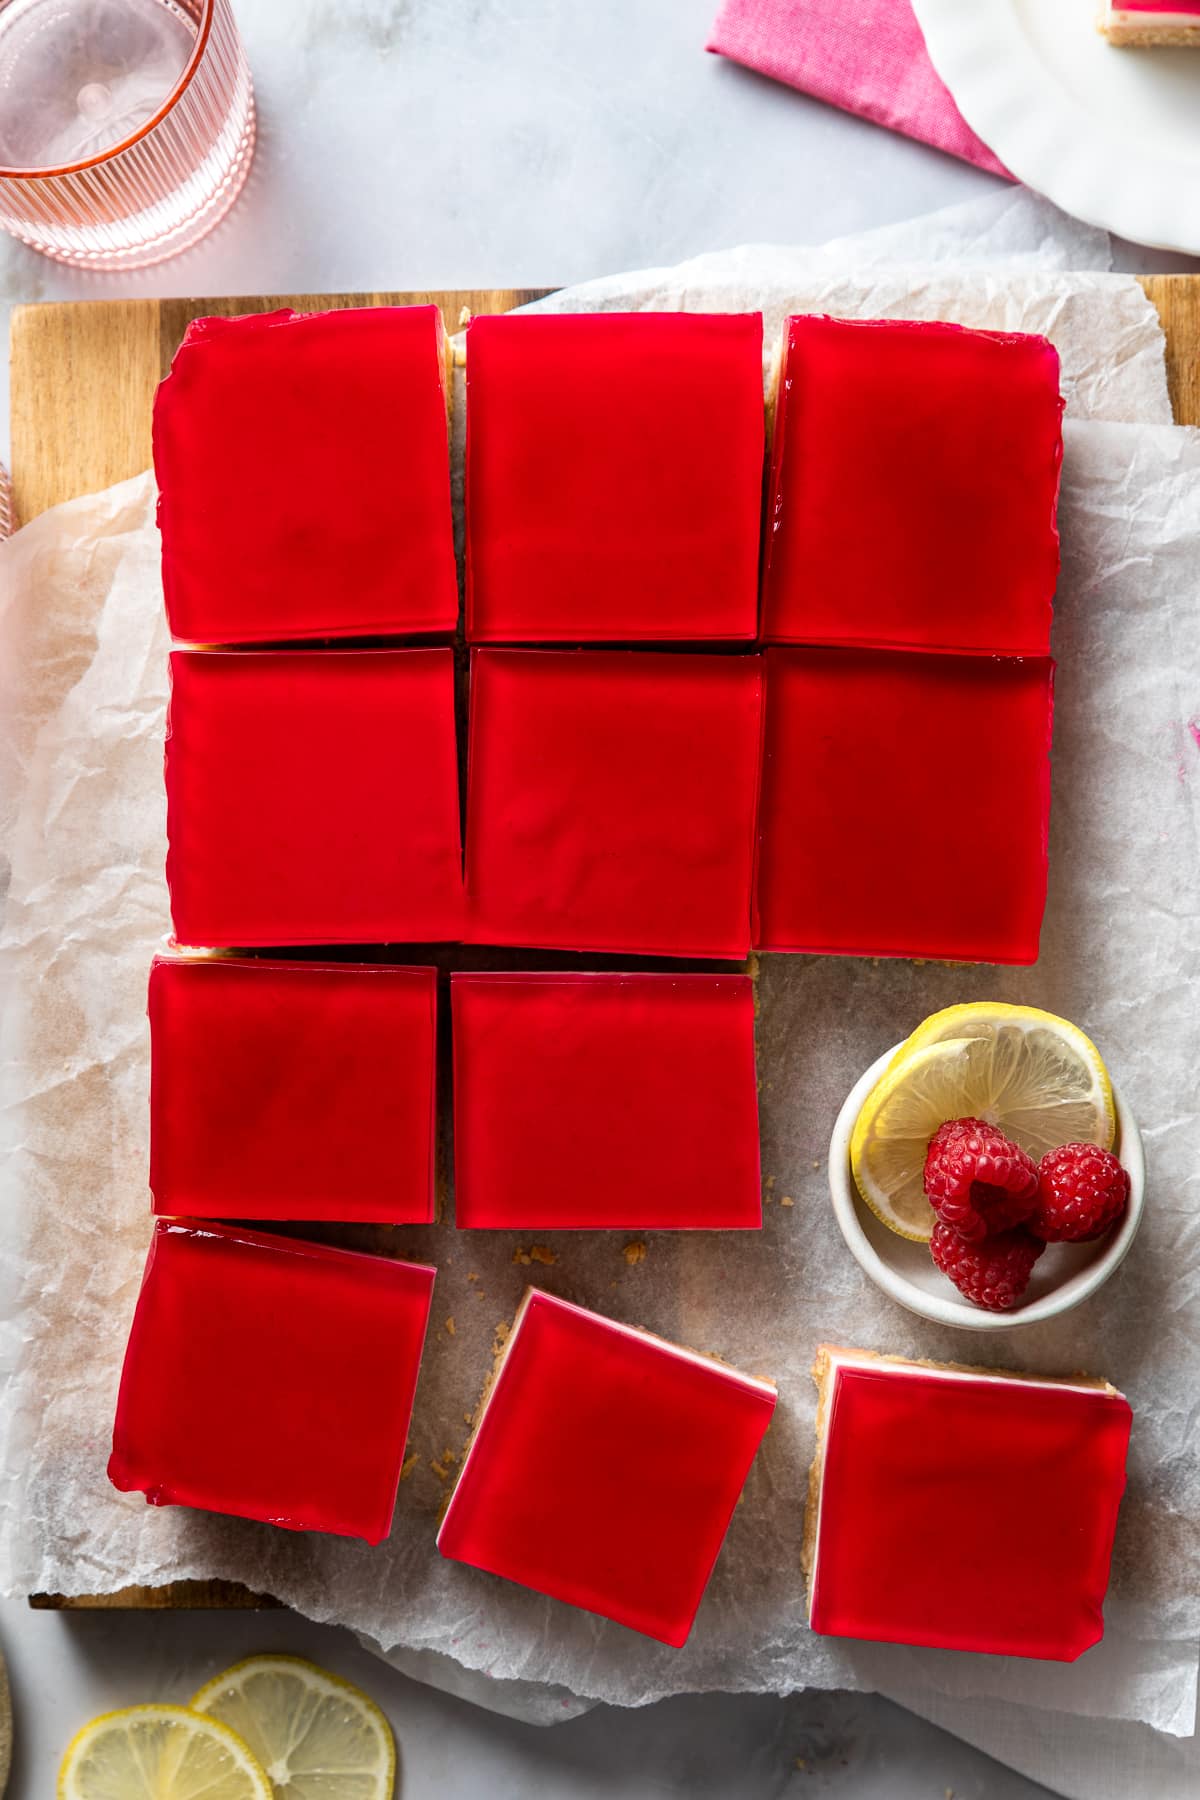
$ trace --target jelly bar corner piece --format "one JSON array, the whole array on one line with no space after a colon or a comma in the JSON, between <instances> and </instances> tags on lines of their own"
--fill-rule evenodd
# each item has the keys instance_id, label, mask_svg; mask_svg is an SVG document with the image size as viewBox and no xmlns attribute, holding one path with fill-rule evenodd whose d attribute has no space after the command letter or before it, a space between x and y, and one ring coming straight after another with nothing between
<instances>
[{"instance_id":1,"label":"jelly bar corner piece","mask_svg":"<svg viewBox=\"0 0 1200 1800\"><path fill-rule=\"evenodd\" d=\"M459 819L453 652L448 648L356 651L172 652L166 755L168 879L176 940L190 946L252 948L293 945L427 943L461 939L464 912Z\"/></svg>"},{"instance_id":2,"label":"jelly bar corner piece","mask_svg":"<svg viewBox=\"0 0 1200 1800\"><path fill-rule=\"evenodd\" d=\"M747 642L755 638L764 438L761 318L760 314L645 313L479 317L467 332L467 634L470 642Z\"/></svg>"},{"instance_id":3,"label":"jelly bar corner piece","mask_svg":"<svg viewBox=\"0 0 1200 1800\"><path fill-rule=\"evenodd\" d=\"M362 636L452 633L458 615L450 488L445 334L436 306L367 308L309 314L284 311L241 318L193 320L154 402L154 439L166 606L171 632L185 642L241 644Z\"/></svg>"},{"instance_id":4,"label":"jelly bar corner piece","mask_svg":"<svg viewBox=\"0 0 1200 1800\"><path fill-rule=\"evenodd\" d=\"M685 1642L745 1481L775 1406L774 1386L533 1289L523 1301L491 1385L438 1538L442 1554L605 1617L677 1648Z\"/></svg>"},{"instance_id":5,"label":"jelly bar corner piece","mask_svg":"<svg viewBox=\"0 0 1200 1800\"><path fill-rule=\"evenodd\" d=\"M1046 655L1059 559L1056 517L1062 445L1058 355L1044 337L973 330L946 323L794 317L787 320L774 435L764 581L763 637L772 642L848 644L1017 655Z\"/></svg>"},{"instance_id":6,"label":"jelly bar corner piece","mask_svg":"<svg viewBox=\"0 0 1200 1800\"><path fill-rule=\"evenodd\" d=\"M479 650L472 652L467 845L468 932L473 942L604 952L740 959L749 949L753 848L761 742L761 658L754 656L632 651Z\"/></svg>"},{"instance_id":7,"label":"jelly bar corner piece","mask_svg":"<svg viewBox=\"0 0 1200 1800\"><path fill-rule=\"evenodd\" d=\"M435 1269L230 1226L157 1221L128 1340L118 1399L108 1477L121 1492L142 1492L152 1505L180 1504L300 1530L314 1530L380 1542L390 1530L432 1296Z\"/></svg>"},{"instance_id":8,"label":"jelly bar corner piece","mask_svg":"<svg viewBox=\"0 0 1200 1800\"><path fill-rule=\"evenodd\" d=\"M1026 964L1036 961L1046 898L1054 664L1047 660L799 647L768 650L763 772L756 879L755 942L758 949ZM964 862L965 845L986 846L986 865Z\"/></svg>"},{"instance_id":9,"label":"jelly bar corner piece","mask_svg":"<svg viewBox=\"0 0 1200 1800\"><path fill-rule=\"evenodd\" d=\"M150 1182L156 1214L202 1218L430 1223L434 1217L437 970L431 967L288 960L166 956L155 958L150 975L151 1081Z\"/></svg>"},{"instance_id":10,"label":"jelly bar corner piece","mask_svg":"<svg viewBox=\"0 0 1200 1800\"><path fill-rule=\"evenodd\" d=\"M1200 0L1138 0L1122 5L1119 0L1103 0L1099 29L1111 44L1122 47L1165 47L1200 48Z\"/></svg>"},{"instance_id":11,"label":"jelly bar corner piece","mask_svg":"<svg viewBox=\"0 0 1200 1800\"><path fill-rule=\"evenodd\" d=\"M457 973L452 979L455 1110L455 1205L459 1229L755 1229L762 1226L753 983L746 974L649 974L623 973Z\"/></svg>"},{"instance_id":12,"label":"jelly bar corner piece","mask_svg":"<svg viewBox=\"0 0 1200 1800\"><path fill-rule=\"evenodd\" d=\"M1107 1383L1082 1377L1058 1380L880 1356L868 1351L821 1346L813 1371L818 1388L817 1451L811 1472L804 1549L813 1630L835 1636L1072 1662L1103 1636L1103 1614L1132 1416L1128 1402Z\"/></svg>"}]
</instances>

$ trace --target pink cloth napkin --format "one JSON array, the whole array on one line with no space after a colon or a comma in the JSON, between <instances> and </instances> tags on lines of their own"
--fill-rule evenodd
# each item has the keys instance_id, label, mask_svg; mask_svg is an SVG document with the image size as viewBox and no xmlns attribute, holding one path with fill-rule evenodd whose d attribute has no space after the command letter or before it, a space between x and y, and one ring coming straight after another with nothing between
<instances>
[{"instance_id":1,"label":"pink cloth napkin","mask_svg":"<svg viewBox=\"0 0 1200 1800\"><path fill-rule=\"evenodd\" d=\"M947 88L935 71L909 0L724 0L705 47L842 108L899 131L1012 180L1011 174L965 122Z\"/></svg>"}]
</instances>

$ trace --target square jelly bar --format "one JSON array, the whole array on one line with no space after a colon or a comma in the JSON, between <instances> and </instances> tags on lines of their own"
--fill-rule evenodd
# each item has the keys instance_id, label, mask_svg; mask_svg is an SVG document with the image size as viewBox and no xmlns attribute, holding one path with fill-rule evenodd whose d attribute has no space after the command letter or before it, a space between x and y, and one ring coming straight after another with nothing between
<instances>
[{"instance_id":1,"label":"square jelly bar","mask_svg":"<svg viewBox=\"0 0 1200 1800\"><path fill-rule=\"evenodd\" d=\"M756 1452L771 1419L777 1397L770 1383L532 1289L522 1304L484 1404L437 1540L442 1554L591 1611L676 1647L685 1642Z\"/></svg>"},{"instance_id":2,"label":"square jelly bar","mask_svg":"<svg viewBox=\"0 0 1200 1800\"><path fill-rule=\"evenodd\" d=\"M1103 1611L1132 1417L1127 1401L1106 1383L1079 1377L1064 1381L876 1356L869 1352L821 1346L813 1372L819 1390L818 1439L804 1533L812 1629L830 1635L1072 1662L1103 1636Z\"/></svg>"},{"instance_id":3,"label":"square jelly bar","mask_svg":"<svg viewBox=\"0 0 1200 1800\"><path fill-rule=\"evenodd\" d=\"M125 1355L109 1467L110 1480L121 1491L142 1492L153 1505L180 1504L285 1526L380 1541L389 1533L436 1273L432 1268L228 1226L160 1221L156 1224Z\"/></svg>"},{"instance_id":4,"label":"square jelly bar","mask_svg":"<svg viewBox=\"0 0 1200 1800\"><path fill-rule=\"evenodd\" d=\"M653 652L476 650L472 658L467 837L469 936L477 943L688 956L743 957L749 948L749 911L760 742L761 663L758 657Z\"/></svg>"},{"instance_id":5,"label":"square jelly bar","mask_svg":"<svg viewBox=\"0 0 1200 1800\"><path fill-rule=\"evenodd\" d=\"M774 435L763 605L763 636L769 641L1047 655L1059 553L1056 515L1062 446L1058 355L1041 337L970 330L951 324L794 317L787 320Z\"/></svg>"},{"instance_id":6,"label":"square jelly bar","mask_svg":"<svg viewBox=\"0 0 1200 1800\"><path fill-rule=\"evenodd\" d=\"M152 964L148 994L152 1057L150 1179L155 1213L213 1218L429 1223L434 1218L434 1174L437 972L431 967L255 959L159 957Z\"/></svg>"},{"instance_id":7,"label":"square jelly bar","mask_svg":"<svg viewBox=\"0 0 1200 1800\"><path fill-rule=\"evenodd\" d=\"M1051 661L829 649L773 649L767 653L765 745L754 939L759 949L1017 963L1036 961L1046 893L1053 671Z\"/></svg>"},{"instance_id":8,"label":"square jelly bar","mask_svg":"<svg viewBox=\"0 0 1200 1800\"><path fill-rule=\"evenodd\" d=\"M755 636L764 448L762 321L758 314L652 313L477 316L467 331L467 634L470 642L748 641Z\"/></svg>"},{"instance_id":9,"label":"square jelly bar","mask_svg":"<svg viewBox=\"0 0 1200 1800\"><path fill-rule=\"evenodd\" d=\"M452 976L456 1222L460 1228L553 1229L759 1228L761 1209L753 983L741 974L487 973Z\"/></svg>"},{"instance_id":10,"label":"square jelly bar","mask_svg":"<svg viewBox=\"0 0 1200 1800\"><path fill-rule=\"evenodd\" d=\"M462 886L452 650L173 652L166 752L168 879L176 940L192 946L240 947L454 940L462 935Z\"/></svg>"},{"instance_id":11,"label":"square jelly bar","mask_svg":"<svg viewBox=\"0 0 1200 1800\"><path fill-rule=\"evenodd\" d=\"M193 321L158 392L154 416L154 455L160 493L164 591L170 629L179 640L230 644L387 634L452 633L458 614L450 493L445 337L437 307L356 309L304 315L284 311L229 320L209 318Z\"/></svg>"}]
</instances>

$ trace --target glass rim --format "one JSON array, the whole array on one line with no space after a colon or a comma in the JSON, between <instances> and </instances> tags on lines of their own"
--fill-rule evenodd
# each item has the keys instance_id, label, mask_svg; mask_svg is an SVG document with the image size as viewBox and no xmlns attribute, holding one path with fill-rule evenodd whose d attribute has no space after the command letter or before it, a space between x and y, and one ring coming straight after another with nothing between
<instances>
[{"instance_id":1,"label":"glass rim","mask_svg":"<svg viewBox=\"0 0 1200 1800\"><path fill-rule=\"evenodd\" d=\"M148 136L173 109L191 84L208 42L217 0L200 0L200 12L195 43L187 61L176 82L152 116L128 136L92 156L63 164L28 167L0 164L0 179L28 181L52 179L80 173L106 164Z\"/></svg>"}]
</instances>

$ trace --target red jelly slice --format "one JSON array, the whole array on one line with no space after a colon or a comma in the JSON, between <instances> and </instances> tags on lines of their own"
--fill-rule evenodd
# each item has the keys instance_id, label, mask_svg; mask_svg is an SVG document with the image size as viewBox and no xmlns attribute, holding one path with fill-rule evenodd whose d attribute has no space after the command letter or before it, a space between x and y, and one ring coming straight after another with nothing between
<instances>
[{"instance_id":1,"label":"red jelly slice","mask_svg":"<svg viewBox=\"0 0 1200 1800\"><path fill-rule=\"evenodd\" d=\"M174 636L190 641L222 643L453 631L458 616L448 453L445 342L439 310L429 305L299 315L286 311L234 320L200 319L191 324L155 402L154 441L167 615Z\"/></svg>"},{"instance_id":2,"label":"red jelly slice","mask_svg":"<svg viewBox=\"0 0 1200 1800\"><path fill-rule=\"evenodd\" d=\"M762 949L1025 963L1036 961L1046 891L1053 664L1048 661L827 649L769 651L755 943Z\"/></svg>"},{"instance_id":3,"label":"red jelly slice","mask_svg":"<svg viewBox=\"0 0 1200 1800\"><path fill-rule=\"evenodd\" d=\"M756 1451L770 1421L777 1397L771 1385L535 1290L523 1302L437 1539L443 1554L612 1619L675 1647L685 1642Z\"/></svg>"},{"instance_id":4,"label":"red jelly slice","mask_svg":"<svg viewBox=\"0 0 1200 1800\"><path fill-rule=\"evenodd\" d=\"M742 975L560 974L456 974L452 979L455 1091L456 1220L459 1227L681 1229L761 1226L761 1200L752 982Z\"/></svg>"},{"instance_id":5,"label":"red jelly slice","mask_svg":"<svg viewBox=\"0 0 1200 1800\"><path fill-rule=\"evenodd\" d=\"M751 640L755 635L764 442L761 315L646 313L476 317L467 333L467 634L471 642Z\"/></svg>"},{"instance_id":6,"label":"red jelly slice","mask_svg":"<svg viewBox=\"0 0 1200 1800\"><path fill-rule=\"evenodd\" d=\"M155 958L148 991L152 1057L150 1182L155 1213L206 1218L426 1222L434 1218L435 1065L437 978L434 968L260 960Z\"/></svg>"},{"instance_id":7,"label":"red jelly slice","mask_svg":"<svg viewBox=\"0 0 1200 1800\"><path fill-rule=\"evenodd\" d=\"M818 1450L815 1524L809 1520L811 1620L814 1630L831 1635L1072 1662L1103 1635L1103 1611L1132 1417L1127 1401L1104 1384L1076 1385L932 1369L881 1360L821 1349L816 1372L824 1401L824 1438Z\"/></svg>"},{"instance_id":8,"label":"red jelly slice","mask_svg":"<svg viewBox=\"0 0 1200 1800\"><path fill-rule=\"evenodd\" d=\"M152 1504L183 1504L301 1530L316 1530L380 1542L390 1529L435 1277L435 1269L225 1226L158 1222L155 1229L125 1356L109 1467L110 1480L122 1491L141 1491Z\"/></svg>"},{"instance_id":9,"label":"red jelly slice","mask_svg":"<svg viewBox=\"0 0 1200 1800\"><path fill-rule=\"evenodd\" d=\"M758 657L667 653L492 651L475 651L472 666L467 854L469 925L472 941L602 951L741 957L746 953L760 738L761 665Z\"/></svg>"},{"instance_id":10,"label":"red jelly slice","mask_svg":"<svg viewBox=\"0 0 1200 1800\"><path fill-rule=\"evenodd\" d=\"M1059 556L1056 512L1062 449L1058 354L1040 337L975 331L950 324L789 318L774 438L763 611L763 635L770 641L872 645L1046 655Z\"/></svg>"},{"instance_id":11,"label":"red jelly slice","mask_svg":"<svg viewBox=\"0 0 1200 1800\"><path fill-rule=\"evenodd\" d=\"M166 761L168 840L167 871L176 939L188 945L247 947L298 944L456 940L462 929L462 887L452 651L448 650L234 653L179 651L172 654Z\"/></svg>"}]
</instances>

